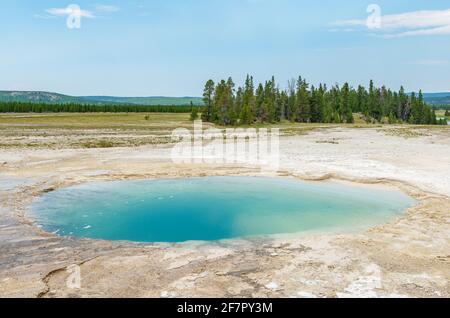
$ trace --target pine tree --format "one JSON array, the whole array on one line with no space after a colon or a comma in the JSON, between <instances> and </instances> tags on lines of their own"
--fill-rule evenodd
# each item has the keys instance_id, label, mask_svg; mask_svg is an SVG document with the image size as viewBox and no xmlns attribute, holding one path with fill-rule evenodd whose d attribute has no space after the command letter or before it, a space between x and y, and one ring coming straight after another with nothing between
<instances>
[{"instance_id":1,"label":"pine tree","mask_svg":"<svg viewBox=\"0 0 450 318\"><path fill-rule=\"evenodd\" d=\"M284 121L286 118L286 110L288 106L288 97L286 92L284 91L280 91L278 88L276 94L275 115L275 121L277 122Z\"/></svg>"},{"instance_id":2,"label":"pine tree","mask_svg":"<svg viewBox=\"0 0 450 318\"><path fill-rule=\"evenodd\" d=\"M337 85L333 87L332 87L329 93L328 98L328 117L329 117L327 122L332 123L342 123L339 111L340 107L340 89L338 85Z\"/></svg>"},{"instance_id":3,"label":"pine tree","mask_svg":"<svg viewBox=\"0 0 450 318\"><path fill-rule=\"evenodd\" d=\"M235 104L235 114L240 114L242 109L243 103L243 91L242 87L239 87L237 90L235 101L234 106Z\"/></svg>"},{"instance_id":4,"label":"pine tree","mask_svg":"<svg viewBox=\"0 0 450 318\"><path fill-rule=\"evenodd\" d=\"M262 84L260 83L257 88L256 91L256 97L255 95L256 101L256 117L259 122L264 122L266 117L266 113L264 109L264 88Z\"/></svg>"},{"instance_id":5,"label":"pine tree","mask_svg":"<svg viewBox=\"0 0 450 318\"><path fill-rule=\"evenodd\" d=\"M310 122L311 116L310 105L309 100L308 83L300 77L297 83L296 105L295 107L297 112L296 117L296 121L305 123Z\"/></svg>"},{"instance_id":6,"label":"pine tree","mask_svg":"<svg viewBox=\"0 0 450 318\"><path fill-rule=\"evenodd\" d=\"M227 82L227 88L226 92L227 96L227 120L228 124L236 124L238 117L238 115L235 110L235 84L230 76Z\"/></svg>"},{"instance_id":7,"label":"pine tree","mask_svg":"<svg viewBox=\"0 0 450 318\"><path fill-rule=\"evenodd\" d=\"M236 116L234 115L233 98L233 92L234 84L231 78L226 81L222 80L216 87L213 105L213 120L218 123L222 125L230 125L235 123Z\"/></svg>"},{"instance_id":8,"label":"pine tree","mask_svg":"<svg viewBox=\"0 0 450 318\"><path fill-rule=\"evenodd\" d=\"M311 108L311 122L316 123L320 122L320 118L319 99L319 94L318 89L317 91L313 85L311 88L311 89L310 110Z\"/></svg>"},{"instance_id":9,"label":"pine tree","mask_svg":"<svg viewBox=\"0 0 450 318\"><path fill-rule=\"evenodd\" d=\"M191 104L191 109L192 109L190 117L191 121L194 121L198 119L199 118L198 109L198 108L192 105L192 102Z\"/></svg>"},{"instance_id":10,"label":"pine tree","mask_svg":"<svg viewBox=\"0 0 450 318\"><path fill-rule=\"evenodd\" d=\"M267 112L267 122L272 123L275 121L276 115L276 103L277 93L276 89L275 78L273 77L272 76L271 80L266 83L265 90L265 108Z\"/></svg>"},{"instance_id":11,"label":"pine tree","mask_svg":"<svg viewBox=\"0 0 450 318\"><path fill-rule=\"evenodd\" d=\"M349 84L345 83L341 91L340 108L339 112L340 116L341 119L347 123L352 123L354 122L352 110L350 102L350 91Z\"/></svg>"},{"instance_id":12,"label":"pine tree","mask_svg":"<svg viewBox=\"0 0 450 318\"><path fill-rule=\"evenodd\" d=\"M365 114L366 118L371 118L375 119L376 114L377 102L376 90L374 86L373 80L370 81L368 97L367 109L367 113Z\"/></svg>"},{"instance_id":13,"label":"pine tree","mask_svg":"<svg viewBox=\"0 0 450 318\"><path fill-rule=\"evenodd\" d=\"M330 122L331 112L327 104L325 96L327 91L327 89L326 85L324 85L320 84L317 93L317 100L319 113L317 122L324 123Z\"/></svg>"},{"instance_id":14,"label":"pine tree","mask_svg":"<svg viewBox=\"0 0 450 318\"><path fill-rule=\"evenodd\" d=\"M309 90L309 84L300 76L297 81L289 81L287 90L280 90L276 84L274 77L267 81L258 85L255 93L255 87L251 76L247 75L244 86L236 89L232 79L222 80L215 87L213 81L209 80L205 86L203 98L202 118L223 125L234 125L238 123L250 125L257 121L261 123L274 123L287 119L294 122L306 123L310 122L319 123L353 123L353 113L362 113L368 122L385 122L386 120L390 123L405 122L413 124L447 124L446 120L437 120L435 113L425 102L422 92L408 96L402 86L398 93L384 87L376 88L372 80L370 83L368 92L362 85L353 90L347 82L341 88L337 84L329 90L321 83L317 89L314 85ZM141 108L134 106L114 107L115 111L134 111ZM79 105L72 105L71 111L92 111L90 107L83 107ZM193 119L198 115L198 110L192 104L189 109ZM45 111L45 107L37 106L31 106L32 111ZM9 106L7 110L15 109L17 106ZM30 107L25 107L21 104L20 109L29 109ZM67 106L62 106L60 111L64 111ZM171 108L170 111L178 111L178 108ZM98 111L100 108L91 107ZM6 109L0 108L0 112Z\"/></svg>"},{"instance_id":15,"label":"pine tree","mask_svg":"<svg viewBox=\"0 0 450 318\"><path fill-rule=\"evenodd\" d=\"M368 116L367 97L367 92L365 88L363 86L359 85L358 87L357 94L357 99L355 112L359 112L364 114L364 115Z\"/></svg>"},{"instance_id":16,"label":"pine tree","mask_svg":"<svg viewBox=\"0 0 450 318\"><path fill-rule=\"evenodd\" d=\"M408 98L403 87L404 86L402 86L399 92L399 102L397 110L397 118L404 122L408 121L410 114L410 103Z\"/></svg>"},{"instance_id":17,"label":"pine tree","mask_svg":"<svg viewBox=\"0 0 450 318\"><path fill-rule=\"evenodd\" d=\"M297 110L296 107L296 88L295 80L291 80L289 81L288 82L288 93L287 91L288 99L288 103L286 111L286 117L289 121L294 122L296 119Z\"/></svg>"},{"instance_id":18,"label":"pine tree","mask_svg":"<svg viewBox=\"0 0 450 318\"><path fill-rule=\"evenodd\" d=\"M205 110L202 114L202 120L206 121L210 121L212 120L213 110L213 99L215 92L215 84L213 80L208 80L205 85L204 91L203 94L203 102L205 106Z\"/></svg>"},{"instance_id":19,"label":"pine tree","mask_svg":"<svg viewBox=\"0 0 450 318\"><path fill-rule=\"evenodd\" d=\"M412 93L410 98L411 108L411 112L408 121L411 124L420 124L421 116L419 109L419 104L417 99L415 93Z\"/></svg>"},{"instance_id":20,"label":"pine tree","mask_svg":"<svg viewBox=\"0 0 450 318\"><path fill-rule=\"evenodd\" d=\"M253 77L247 76L243 92L243 97L242 108L240 114L240 123L248 125L254 123L254 117L253 113L255 110L256 102L255 98L254 91Z\"/></svg>"},{"instance_id":21,"label":"pine tree","mask_svg":"<svg viewBox=\"0 0 450 318\"><path fill-rule=\"evenodd\" d=\"M421 90L419 92L417 104L418 106L418 111L419 121L418 119L419 124L430 124L431 120L431 114L425 108L423 94Z\"/></svg>"}]
</instances>

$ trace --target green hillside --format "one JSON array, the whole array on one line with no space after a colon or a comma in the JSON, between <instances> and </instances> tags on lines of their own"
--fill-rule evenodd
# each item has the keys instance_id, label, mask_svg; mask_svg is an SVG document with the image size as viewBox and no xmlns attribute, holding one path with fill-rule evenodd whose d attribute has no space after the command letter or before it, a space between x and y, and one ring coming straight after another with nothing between
<instances>
[{"instance_id":1,"label":"green hillside","mask_svg":"<svg viewBox=\"0 0 450 318\"><path fill-rule=\"evenodd\" d=\"M202 99L198 97L123 97L101 96L80 96L78 97L49 92L31 91L0 91L0 102L40 103L47 104L81 104L102 105L111 104L142 105L147 106L160 105L164 106L169 105L189 105L191 102L195 105L202 105Z\"/></svg>"},{"instance_id":2,"label":"green hillside","mask_svg":"<svg viewBox=\"0 0 450 318\"><path fill-rule=\"evenodd\" d=\"M82 98L93 102L104 103L115 103L126 104L149 105L189 105L191 102L196 105L202 105L202 99L198 97L162 97L158 96L154 97L123 97L101 96L87 96Z\"/></svg>"},{"instance_id":3,"label":"green hillside","mask_svg":"<svg viewBox=\"0 0 450 318\"><path fill-rule=\"evenodd\" d=\"M49 92L31 91L0 91L0 102L11 102L34 103L62 104L71 103L79 103L83 102L80 98L54 93Z\"/></svg>"},{"instance_id":4,"label":"green hillside","mask_svg":"<svg viewBox=\"0 0 450 318\"><path fill-rule=\"evenodd\" d=\"M450 105L450 92L446 93L424 93L424 98L427 103L433 105Z\"/></svg>"}]
</instances>

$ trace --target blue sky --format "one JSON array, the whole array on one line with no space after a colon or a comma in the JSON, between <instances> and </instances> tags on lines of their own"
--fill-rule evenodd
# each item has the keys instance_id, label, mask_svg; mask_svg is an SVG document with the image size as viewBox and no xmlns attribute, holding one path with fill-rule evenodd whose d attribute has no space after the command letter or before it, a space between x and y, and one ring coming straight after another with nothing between
<instances>
[{"instance_id":1,"label":"blue sky","mask_svg":"<svg viewBox=\"0 0 450 318\"><path fill-rule=\"evenodd\" d=\"M216 80L232 76L239 85L248 72L261 82L273 75L283 87L289 79L302 75L314 84L321 82L329 84L348 82L353 85L365 84L372 78L378 84L397 89L403 84L408 91L422 89L427 92L450 91L450 3L446 0L326 0L318 1L284 0L175 0L85 1L16 0L0 2L0 90L43 90L75 95L158 96L200 96L205 81L210 78ZM81 8L81 29L69 29L66 24L66 7L74 2ZM369 29L366 24L367 6L375 2L381 10L381 28Z\"/></svg>"}]
</instances>

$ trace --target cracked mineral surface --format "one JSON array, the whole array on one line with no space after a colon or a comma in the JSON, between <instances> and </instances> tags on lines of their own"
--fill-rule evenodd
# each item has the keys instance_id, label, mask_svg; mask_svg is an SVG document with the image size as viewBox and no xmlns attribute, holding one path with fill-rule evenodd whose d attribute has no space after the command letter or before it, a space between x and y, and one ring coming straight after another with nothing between
<instances>
[{"instance_id":1,"label":"cracked mineral surface","mask_svg":"<svg viewBox=\"0 0 450 318\"><path fill-rule=\"evenodd\" d=\"M176 165L170 162L170 145L150 145L105 149L0 149L0 207L0 297L295 297L450 297L450 129L431 129L416 138L408 139L388 133L389 128L354 129L338 127L330 129L317 129L302 135L283 136L280 141L281 153L280 171L271 175L317 181L331 179L367 186L397 187L418 200L418 204L390 222L360 233L284 235L213 242L189 242L181 244L142 244L74 239L43 232L26 217L26 210L32 199L46 192L65 186L96 180L109 180L224 175L268 175L251 166ZM79 289L67 284L73 264L79 266L81 279ZM324 140L339 140L339 143L325 143Z\"/></svg>"}]
</instances>

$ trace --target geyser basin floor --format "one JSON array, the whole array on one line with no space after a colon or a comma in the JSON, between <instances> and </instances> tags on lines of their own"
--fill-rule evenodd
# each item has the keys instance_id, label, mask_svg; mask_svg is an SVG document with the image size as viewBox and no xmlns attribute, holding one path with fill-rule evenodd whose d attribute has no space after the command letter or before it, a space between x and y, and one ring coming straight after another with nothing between
<instances>
[{"instance_id":1,"label":"geyser basin floor","mask_svg":"<svg viewBox=\"0 0 450 318\"><path fill-rule=\"evenodd\" d=\"M46 194L35 201L30 210L30 216L46 230L60 235L109 240L124 240L140 242L180 242L194 240L208 241L251 236L292 233L308 231L352 231L367 228L386 221L402 212L414 203L413 199L398 191L377 188L352 186L331 182L310 183L293 179L250 177L209 177L182 179L126 181L93 183L89 183L62 189Z\"/></svg>"}]
</instances>

